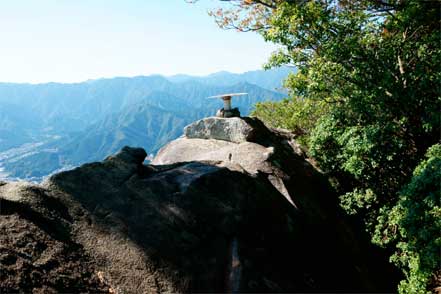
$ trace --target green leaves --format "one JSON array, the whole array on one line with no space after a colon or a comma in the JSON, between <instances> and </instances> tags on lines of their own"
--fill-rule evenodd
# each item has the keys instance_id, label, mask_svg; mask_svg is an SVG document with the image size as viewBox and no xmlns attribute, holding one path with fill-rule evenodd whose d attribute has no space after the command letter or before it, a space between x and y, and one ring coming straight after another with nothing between
<instances>
[{"instance_id":1,"label":"green leaves","mask_svg":"<svg viewBox=\"0 0 441 294\"><path fill-rule=\"evenodd\" d=\"M441 82L441 37L438 1L407 0L403 1L344 0L280 1L275 0L265 19L266 28L259 31L266 40L279 44L282 48L272 56L266 66L295 65L299 71L286 80L290 98L278 103L262 103L257 105L254 114L273 126L291 129L298 134L303 145L308 147L310 155L316 159L323 170L335 179L336 187L341 194L341 205L348 213L355 214L362 218L374 237L374 242L385 247L398 248L392 260L403 269L408 279L399 286L402 293L423 293L433 269L434 249L439 248L439 225L429 228L441 218L439 211L439 192L439 186L434 186L432 181L440 179L432 168L441 168L428 161L420 164L427 149L438 142L440 137ZM249 0L249 5L259 6L258 1Z\"/></svg>"},{"instance_id":2,"label":"green leaves","mask_svg":"<svg viewBox=\"0 0 441 294\"><path fill-rule=\"evenodd\" d=\"M279 103L257 105L255 114L274 125L293 129L306 129L303 140L310 153L330 175L336 177L339 183L341 205L349 214L357 214L364 219L367 227L372 230L374 242L383 246L396 246L397 251L391 259L402 268L408 279L399 286L402 293L424 293L430 277L435 268L433 260L439 260L439 221L441 217L439 207L439 186L433 186L434 181L439 181L439 173L434 173L434 162L424 162L417 168L410 184L403 191L403 186L411 180L413 170L429 146L437 142L440 131L439 109L441 109L440 80L441 56L440 45L439 19L435 16L436 6L418 1L406 1L382 14L371 5L372 1L354 1L346 6L337 1L332 5L325 5L323 1L309 1L305 4L283 4L274 11L269 21L272 28L262 34L266 39L284 45L284 50L277 53L270 59L269 65L294 64L299 68L298 73L290 77L286 83L293 98Z\"/></svg>"},{"instance_id":3,"label":"green leaves","mask_svg":"<svg viewBox=\"0 0 441 294\"><path fill-rule=\"evenodd\" d=\"M316 120L326 112L327 105L321 101L314 101L298 97L296 98L286 99L279 102L270 102L272 101L257 103L251 115L260 118L268 125L272 127L287 129L292 131L297 135L297 139L302 145L307 146L309 135L315 125Z\"/></svg>"},{"instance_id":4,"label":"green leaves","mask_svg":"<svg viewBox=\"0 0 441 294\"><path fill-rule=\"evenodd\" d=\"M416 168L410 183L403 188L396 204L392 209L381 209L373 240L376 244L384 245L395 242L397 251L390 259L405 271L406 279L400 283L400 293L427 293L429 289L427 287L437 270L440 258L441 242L441 206L440 202L441 192L441 144L436 144L427 151L427 159L423 160Z\"/></svg>"}]
</instances>

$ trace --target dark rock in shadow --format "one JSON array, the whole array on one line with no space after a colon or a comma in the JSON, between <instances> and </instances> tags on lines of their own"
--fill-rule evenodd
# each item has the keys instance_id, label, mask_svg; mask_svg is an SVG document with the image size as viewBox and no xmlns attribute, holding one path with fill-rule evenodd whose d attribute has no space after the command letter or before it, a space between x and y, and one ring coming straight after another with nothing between
<instances>
[{"instance_id":1,"label":"dark rock in shadow","mask_svg":"<svg viewBox=\"0 0 441 294\"><path fill-rule=\"evenodd\" d=\"M250 166L209 158L204 161L171 162L167 165L143 165L145 150L127 147L102 162L86 164L73 170L56 174L41 186L22 183L8 183L0 186L1 211L0 226L4 240L1 244L1 266L8 269L0 278L1 291L9 292L36 288L56 292L89 292L112 291L117 293L262 292L356 292L391 291L395 285L381 280L376 272L385 273L390 269L378 268L379 263L368 263L361 256L370 252L348 222L340 215L326 180L302 155L295 152L287 140L268 130L259 130L263 135L256 134L253 148L272 149L253 170ZM39 277L48 272L55 282ZM51 269L44 271L37 266L48 263ZM17 260L27 259L27 263L17 266ZM28 248L18 242L32 244Z\"/></svg>"}]
</instances>

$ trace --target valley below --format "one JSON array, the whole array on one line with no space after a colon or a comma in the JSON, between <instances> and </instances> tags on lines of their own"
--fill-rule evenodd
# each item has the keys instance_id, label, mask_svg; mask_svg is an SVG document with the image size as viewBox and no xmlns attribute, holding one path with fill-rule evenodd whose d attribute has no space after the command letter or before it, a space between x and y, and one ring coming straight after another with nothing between
<instances>
[{"instance_id":1,"label":"valley below","mask_svg":"<svg viewBox=\"0 0 441 294\"><path fill-rule=\"evenodd\" d=\"M116 152L126 145L144 148L149 155L148 160L164 145L182 135L182 130L184 126L198 119L214 115L217 109L222 108L222 100L205 99L214 94L246 91L248 95L234 101L235 106L240 108L242 115L249 115L255 103L265 101L278 101L285 97L281 82L292 71L286 67L267 71L257 71L240 74L222 72L204 77L195 77L184 75L165 77L156 75L124 78L101 79L72 84L49 83L45 84L22 84L0 83L0 180L25 180L35 182L40 182L52 174L78 166L87 162L99 161Z\"/></svg>"}]
</instances>

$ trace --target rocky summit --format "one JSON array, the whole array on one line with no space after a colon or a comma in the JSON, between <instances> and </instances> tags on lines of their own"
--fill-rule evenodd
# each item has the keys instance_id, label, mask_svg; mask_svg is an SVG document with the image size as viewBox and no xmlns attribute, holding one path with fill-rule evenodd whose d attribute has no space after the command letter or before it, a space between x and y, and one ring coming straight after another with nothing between
<instances>
[{"instance_id":1,"label":"rocky summit","mask_svg":"<svg viewBox=\"0 0 441 294\"><path fill-rule=\"evenodd\" d=\"M205 118L186 127L184 136L163 147L149 165L144 164L146 153L143 149L125 147L118 153L100 162L86 164L75 169L56 174L40 185L22 182L0 183L0 292L56 293L61 292L125 293L256 292L389 292L394 290L396 275L381 251L371 248L368 238L361 233L355 222L346 218L339 210L335 196L326 179L310 162L289 133L266 128L259 120L251 118Z\"/></svg>"}]
</instances>

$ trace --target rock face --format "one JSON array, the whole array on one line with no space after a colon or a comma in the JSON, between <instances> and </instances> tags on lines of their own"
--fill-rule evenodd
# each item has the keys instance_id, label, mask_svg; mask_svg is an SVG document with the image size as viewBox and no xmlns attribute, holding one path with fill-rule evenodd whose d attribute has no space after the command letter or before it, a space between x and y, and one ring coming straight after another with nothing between
<instances>
[{"instance_id":1,"label":"rock face","mask_svg":"<svg viewBox=\"0 0 441 294\"><path fill-rule=\"evenodd\" d=\"M168 144L166 148L161 150L151 163L156 164L170 164L178 162L197 161L210 161L222 163L228 165L231 169L237 168L240 170L244 169L250 173L255 174L263 170L270 170L270 167L266 165L268 159L274 150L271 146L268 148L258 144L250 142L245 142L238 144L222 140L202 139L197 139L179 138Z\"/></svg>"},{"instance_id":2,"label":"rock face","mask_svg":"<svg viewBox=\"0 0 441 294\"><path fill-rule=\"evenodd\" d=\"M329 192L319 190L327 185L322 183L317 186L316 180L323 181L313 166L307 162L305 155L290 133L278 131L271 131L262 124L259 120L250 118L224 118L210 117L198 121L184 128L184 136L170 143L160 150L152 162L157 165L191 161L215 161L233 170L243 170L252 174L263 173L286 198L292 204L297 208L296 202L301 202L306 196L304 191L296 192L301 188L299 183L307 187L307 193L313 195L307 199L308 203L312 198L317 200L323 195ZM314 174L317 174L312 179L308 179Z\"/></svg>"},{"instance_id":3,"label":"rock face","mask_svg":"<svg viewBox=\"0 0 441 294\"><path fill-rule=\"evenodd\" d=\"M218 117L225 118L236 117L240 117L240 112L238 108L234 108L229 110L225 110L223 107L216 112L216 116Z\"/></svg>"},{"instance_id":4,"label":"rock face","mask_svg":"<svg viewBox=\"0 0 441 294\"><path fill-rule=\"evenodd\" d=\"M363 234L360 224L347 219L337 205L338 201L326 178L315 168L299 145L295 142L293 134L283 130L270 130L258 119L246 117L240 118L222 118L210 117L198 121L185 128L184 136L173 141L161 149L153 160L151 164L170 164L191 161L203 161L227 168L233 171L239 171L267 179L285 198L296 212L301 215L301 221L306 231L302 238L308 243L306 251L310 251L309 262L315 261L323 267L327 262L340 265L339 271L346 259L348 268L356 269L358 276L355 289L346 284L348 291L384 291L390 287L388 291L394 291L393 283L399 280L399 273L388 263L385 254L370 244L369 237ZM335 259L321 255L324 239L329 254L333 254ZM329 291L336 291L338 288L325 288ZM335 270L329 267L329 271Z\"/></svg>"},{"instance_id":5,"label":"rock face","mask_svg":"<svg viewBox=\"0 0 441 294\"><path fill-rule=\"evenodd\" d=\"M188 126L186 133L194 138L181 138L165 147L154 160L155 165L144 165L145 150L125 147L117 154L97 163L86 164L73 170L57 174L41 185L25 183L0 183L0 292L29 292L52 293L63 292L150 293L229 292L354 292L393 291L394 278L387 262L377 264L375 256L364 257L364 253L376 254L339 214L326 181L306 160L287 135L270 131L257 120L234 118L215 122L210 118L208 122L197 122L197 127ZM221 129L209 129L210 125L223 126L236 132L231 141L225 140L231 135L222 133ZM206 134L217 134L215 139Z\"/></svg>"},{"instance_id":6,"label":"rock face","mask_svg":"<svg viewBox=\"0 0 441 294\"><path fill-rule=\"evenodd\" d=\"M253 135L253 128L244 120L240 118L225 118L211 117L209 118L202 119L184 128L184 135L188 138L211 139L223 140L236 143L245 142L249 140Z\"/></svg>"}]
</instances>

